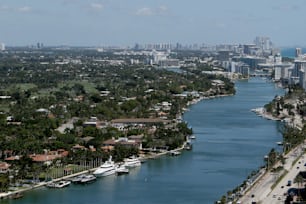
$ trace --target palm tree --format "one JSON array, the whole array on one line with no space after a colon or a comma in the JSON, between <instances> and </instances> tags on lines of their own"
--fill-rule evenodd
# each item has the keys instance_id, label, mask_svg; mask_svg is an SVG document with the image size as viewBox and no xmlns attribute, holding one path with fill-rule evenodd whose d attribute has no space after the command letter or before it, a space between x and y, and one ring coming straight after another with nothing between
<instances>
[{"instance_id":1,"label":"palm tree","mask_svg":"<svg viewBox=\"0 0 306 204\"><path fill-rule=\"evenodd\" d=\"M301 198L300 191L301 190L300 187L304 180L304 179L301 174L298 174L296 178L295 177L295 182L299 183L298 184L298 200L302 199Z\"/></svg>"}]
</instances>

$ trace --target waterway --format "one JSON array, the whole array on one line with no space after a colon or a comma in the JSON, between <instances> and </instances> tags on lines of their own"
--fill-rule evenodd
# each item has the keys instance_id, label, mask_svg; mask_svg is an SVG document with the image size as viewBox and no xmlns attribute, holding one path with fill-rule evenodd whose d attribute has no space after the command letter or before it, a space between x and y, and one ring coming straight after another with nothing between
<instances>
[{"instance_id":1,"label":"waterway","mask_svg":"<svg viewBox=\"0 0 306 204\"><path fill-rule=\"evenodd\" d=\"M281 141L280 126L278 122L266 120L255 115L250 109L262 106L272 100L275 95L281 95L285 92L273 84L261 78L255 78L248 80L236 82L237 95L202 101L195 105L191 106L189 111L185 113L183 118L193 129L196 137L192 151L186 151L178 157L165 156L145 163L139 168L133 169L130 174L118 177L112 176L100 179L95 183L83 186L73 185L63 189L51 189L43 188L26 193L24 199L0 201L0 203L25 204L34 204L38 203L49 204L59 203L64 204L121 203L147 203L152 204L165 203L169 204L192 203L213 203L228 191L239 185L251 172L264 164L263 157L273 148L277 148L276 142Z\"/></svg>"}]
</instances>

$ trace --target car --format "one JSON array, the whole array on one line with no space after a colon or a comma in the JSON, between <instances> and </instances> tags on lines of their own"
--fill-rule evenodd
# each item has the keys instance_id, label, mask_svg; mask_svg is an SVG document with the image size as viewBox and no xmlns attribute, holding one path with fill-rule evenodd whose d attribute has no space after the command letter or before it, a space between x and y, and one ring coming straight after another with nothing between
<instances>
[{"instance_id":1,"label":"car","mask_svg":"<svg viewBox=\"0 0 306 204\"><path fill-rule=\"evenodd\" d=\"M281 188L284 188L284 186L281 186Z\"/></svg>"},{"instance_id":2,"label":"car","mask_svg":"<svg viewBox=\"0 0 306 204\"><path fill-rule=\"evenodd\" d=\"M278 197L278 200L281 200L281 197Z\"/></svg>"},{"instance_id":3,"label":"car","mask_svg":"<svg viewBox=\"0 0 306 204\"><path fill-rule=\"evenodd\" d=\"M291 186L292 182L291 180L288 180L287 186Z\"/></svg>"},{"instance_id":4,"label":"car","mask_svg":"<svg viewBox=\"0 0 306 204\"><path fill-rule=\"evenodd\" d=\"M297 169L299 169L299 166L297 166Z\"/></svg>"},{"instance_id":5,"label":"car","mask_svg":"<svg viewBox=\"0 0 306 204\"><path fill-rule=\"evenodd\" d=\"M276 198L276 195L273 195L273 198Z\"/></svg>"}]
</instances>

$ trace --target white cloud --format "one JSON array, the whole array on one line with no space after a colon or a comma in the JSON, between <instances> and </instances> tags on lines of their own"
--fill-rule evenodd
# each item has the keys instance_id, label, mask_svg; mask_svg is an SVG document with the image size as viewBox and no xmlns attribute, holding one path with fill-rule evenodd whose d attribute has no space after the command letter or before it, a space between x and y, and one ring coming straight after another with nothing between
<instances>
[{"instance_id":1,"label":"white cloud","mask_svg":"<svg viewBox=\"0 0 306 204\"><path fill-rule=\"evenodd\" d=\"M145 7L141 8L136 11L136 15L143 16L151 16L164 15L168 12L168 8L165 6L163 5L157 8L153 8Z\"/></svg>"},{"instance_id":2,"label":"white cloud","mask_svg":"<svg viewBox=\"0 0 306 204\"><path fill-rule=\"evenodd\" d=\"M7 6L3 5L1 6L0 7L0 11L7 11L11 9Z\"/></svg>"},{"instance_id":3,"label":"white cloud","mask_svg":"<svg viewBox=\"0 0 306 204\"><path fill-rule=\"evenodd\" d=\"M29 12L33 9L32 8L28 6L23 6L25 7L21 7L17 8L17 11L22 12Z\"/></svg>"},{"instance_id":4,"label":"white cloud","mask_svg":"<svg viewBox=\"0 0 306 204\"><path fill-rule=\"evenodd\" d=\"M141 8L136 11L136 15L143 16L150 16L154 15L154 13L152 9L151 8L143 7L145 8Z\"/></svg>"},{"instance_id":5,"label":"white cloud","mask_svg":"<svg viewBox=\"0 0 306 204\"><path fill-rule=\"evenodd\" d=\"M300 9L301 8L297 5L288 5L284 4L282 5L278 5L273 7L274 10L284 11L288 12L286 11L296 11Z\"/></svg>"},{"instance_id":6,"label":"white cloud","mask_svg":"<svg viewBox=\"0 0 306 204\"><path fill-rule=\"evenodd\" d=\"M165 6L163 5L159 7L159 11L162 12L167 12L168 10L169 9Z\"/></svg>"},{"instance_id":7,"label":"white cloud","mask_svg":"<svg viewBox=\"0 0 306 204\"><path fill-rule=\"evenodd\" d=\"M102 10L104 7L102 4L98 3L91 3L90 5L91 9L98 11Z\"/></svg>"},{"instance_id":8,"label":"white cloud","mask_svg":"<svg viewBox=\"0 0 306 204\"><path fill-rule=\"evenodd\" d=\"M220 29L222 29L226 28L226 24L224 23L216 23L215 26Z\"/></svg>"},{"instance_id":9,"label":"white cloud","mask_svg":"<svg viewBox=\"0 0 306 204\"><path fill-rule=\"evenodd\" d=\"M15 7L11 7L3 5L1 6L0 7L0 11L16 12L20 12L24 13L32 11L32 8L28 6L17 7L13 8Z\"/></svg>"}]
</instances>

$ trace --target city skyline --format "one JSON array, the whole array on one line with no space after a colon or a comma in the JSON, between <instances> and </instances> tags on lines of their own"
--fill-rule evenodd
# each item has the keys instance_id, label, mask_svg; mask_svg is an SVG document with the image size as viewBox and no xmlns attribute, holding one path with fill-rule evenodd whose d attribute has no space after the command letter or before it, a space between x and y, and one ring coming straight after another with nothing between
<instances>
[{"instance_id":1,"label":"city skyline","mask_svg":"<svg viewBox=\"0 0 306 204\"><path fill-rule=\"evenodd\" d=\"M306 31L299 22L303 22L306 16L303 12L306 7L306 2L299 0L292 2L281 0L276 2L259 0L255 1L236 0L232 1L220 0L216 1L200 0L187 1L159 0L152 1L136 0L57 0L48 2L35 0L21 1L13 0L2 0L0 4L0 41L10 46L20 46L34 44L41 42L45 45L102 46L116 45L121 46L132 46L136 43L144 44L149 43L174 43L179 42L185 44L201 43L210 44L227 44L248 43L252 42L256 36L268 36L278 46L305 46Z\"/></svg>"}]
</instances>

